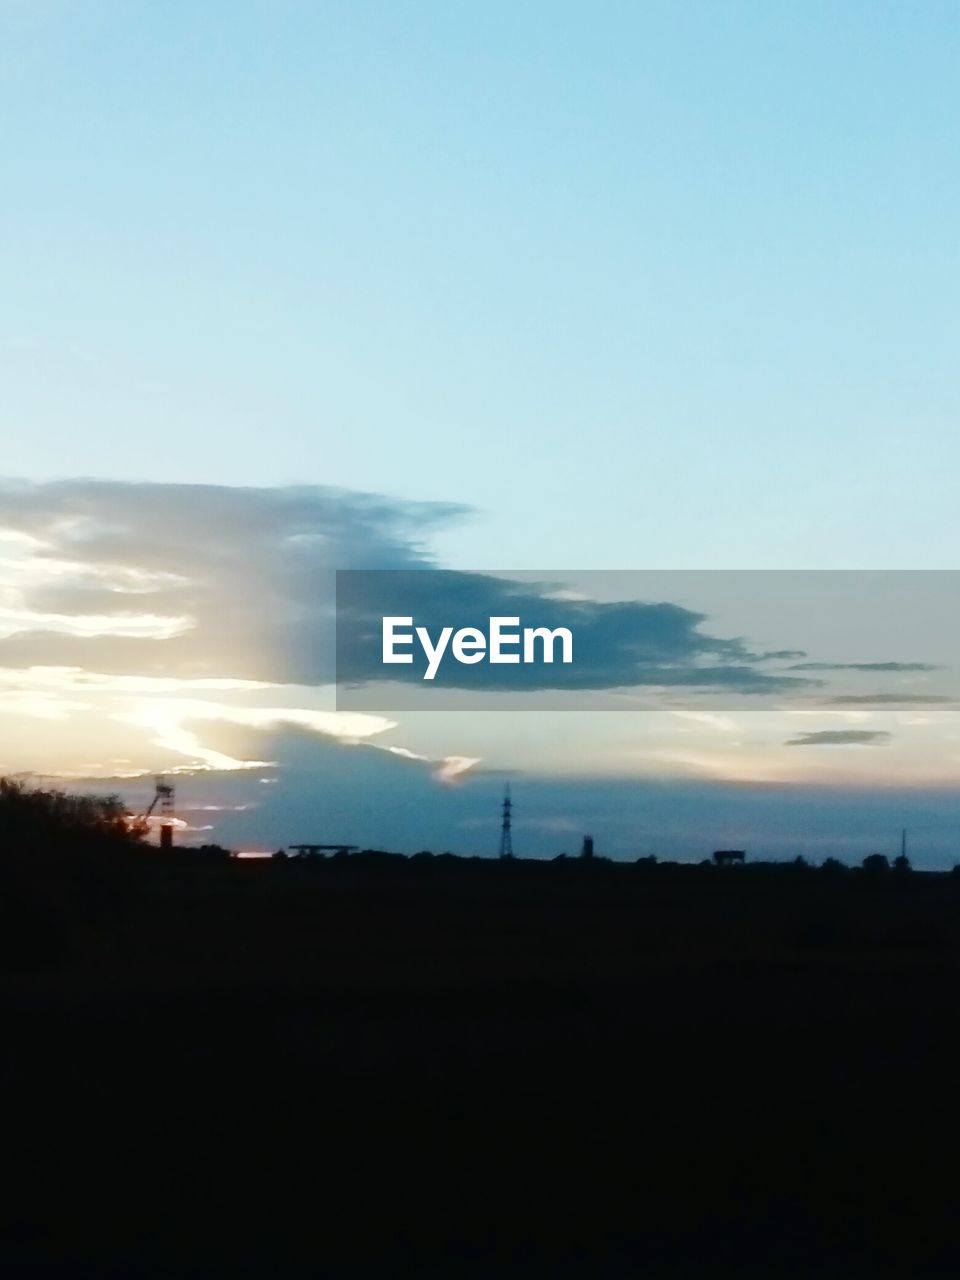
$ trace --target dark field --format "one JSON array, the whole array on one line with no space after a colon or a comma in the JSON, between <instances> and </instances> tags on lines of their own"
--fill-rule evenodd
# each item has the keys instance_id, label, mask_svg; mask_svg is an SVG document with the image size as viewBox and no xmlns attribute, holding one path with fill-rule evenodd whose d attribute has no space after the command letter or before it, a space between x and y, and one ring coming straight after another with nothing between
<instances>
[{"instance_id":1,"label":"dark field","mask_svg":"<svg viewBox=\"0 0 960 1280\"><path fill-rule=\"evenodd\" d=\"M41 891L18 880L4 907L3 1028L4 1160L11 1174L2 1255L11 1276L704 1276L825 1277L957 1275L959 879L948 875L843 873L759 866L736 869L427 861L252 864L124 852L122 863L79 874L56 867Z\"/></svg>"}]
</instances>

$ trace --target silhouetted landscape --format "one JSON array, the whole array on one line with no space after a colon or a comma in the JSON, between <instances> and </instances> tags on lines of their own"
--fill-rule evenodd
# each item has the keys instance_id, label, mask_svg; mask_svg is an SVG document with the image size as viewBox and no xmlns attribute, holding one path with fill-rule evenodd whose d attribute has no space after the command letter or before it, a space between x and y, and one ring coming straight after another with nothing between
<instances>
[{"instance_id":1,"label":"silhouetted landscape","mask_svg":"<svg viewBox=\"0 0 960 1280\"><path fill-rule=\"evenodd\" d=\"M0 534L0 1280L957 1280L960 950L960 368L953 339L960 286L960 3L719 3L228 0L0 0L0 104L3 121Z\"/></svg>"},{"instance_id":2,"label":"silhouetted landscape","mask_svg":"<svg viewBox=\"0 0 960 1280\"><path fill-rule=\"evenodd\" d=\"M914 872L878 857L860 869L798 864L689 865L568 858L548 862L361 853L242 861L217 848L158 850L127 825L120 802L35 792L4 782L1 793L5 1153L16 1176L5 1198L3 1255L8 1275L560 1275L606 1276L951 1274L953 1261L955 1097L960 1058L953 1014L960 966L960 876Z\"/></svg>"}]
</instances>

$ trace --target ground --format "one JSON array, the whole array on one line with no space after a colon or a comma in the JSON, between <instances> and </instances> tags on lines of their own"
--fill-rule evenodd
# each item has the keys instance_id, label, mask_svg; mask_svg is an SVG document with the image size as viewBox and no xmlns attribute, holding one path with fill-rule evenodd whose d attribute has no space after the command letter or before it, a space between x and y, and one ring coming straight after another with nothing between
<instances>
[{"instance_id":1,"label":"ground","mask_svg":"<svg viewBox=\"0 0 960 1280\"><path fill-rule=\"evenodd\" d=\"M3 1058L5 1154L12 1175L2 1247L9 1275L130 1276L763 1276L956 1275L953 1166L957 1140L957 979L960 972L960 881L951 875L842 873L775 867L736 868L341 859L312 863L239 863L182 854L163 864L147 853L132 876L61 898L47 951L8 957L0 987L7 1046Z\"/></svg>"}]
</instances>

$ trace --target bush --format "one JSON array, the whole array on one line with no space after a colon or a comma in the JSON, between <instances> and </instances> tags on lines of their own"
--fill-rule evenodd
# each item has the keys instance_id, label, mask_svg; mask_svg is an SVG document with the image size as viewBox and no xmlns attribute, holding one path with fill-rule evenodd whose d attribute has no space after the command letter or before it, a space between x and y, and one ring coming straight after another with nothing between
<instances>
[{"instance_id":1,"label":"bush","mask_svg":"<svg viewBox=\"0 0 960 1280\"><path fill-rule=\"evenodd\" d=\"M129 875L134 869L128 852L138 846L143 834L117 796L72 795L60 791L30 788L18 781L0 778L0 965L6 968L37 967L65 962L83 939L102 938L114 930L120 906L129 890Z\"/></svg>"},{"instance_id":2,"label":"bush","mask_svg":"<svg viewBox=\"0 0 960 1280\"><path fill-rule=\"evenodd\" d=\"M875 853L864 857L862 864L863 871L874 875L887 873L890 869L890 865L888 859L885 855L879 853Z\"/></svg>"},{"instance_id":3,"label":"bush","mask_svg":"<svg viewBox=\"0 0 960 1280\"><path fill-rule=\"evenodd\" d=\"M0 841L4 846L69 841L105 843L134 842L144 835L141 825L132 820L121 799L115 795L104 796L66 793L61 791L30 788L15 780L0 777Z\"/></svg>"}]
</instances>

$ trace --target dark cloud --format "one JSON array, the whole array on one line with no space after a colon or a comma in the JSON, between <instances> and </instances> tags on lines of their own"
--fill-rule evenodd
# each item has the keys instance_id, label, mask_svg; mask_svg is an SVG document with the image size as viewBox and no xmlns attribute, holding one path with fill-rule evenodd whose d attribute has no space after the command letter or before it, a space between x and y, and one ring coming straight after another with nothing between
<instances>
[{"instance_id":1,"label":"dark cloud","mask_svg":"<svg viewBox=\"0 0 960 1280\"><path fill-rule=\"evenodd\" d=\"M789 692L817 682L759 670L765 655L754 654L742 640L708 635L705 616L665 601L604 603L558 599L552 583L521 583L495 576L446 571L439 575L419 571L433 567L425 544L438 525L463 514L465 509L446 503L416 503L322 487L303 486L269 489L73 480L48 484L0 483L0 527L31 536L33 565L57 563L57 573L32 573L24 580L22 607L36 615L35 625L0 641L0 665L74 665L88 670L195 678L213 675L305 685L333 682L335 569L383 569L378 598L357 602L351 620L367 628L402 603L421 626L480 625L496 614L520 614L533 625L554 627L575 621L578 647L575 669L565 668L562 687L570 690L657 687L753 694ZM117 618L126 613L187 620L183 632L166 638L70 634L73 620L86 614ZM502 688L505 673L519 673L505 687L549 688L561 664L501 668L485 663L475 667L456 665L465 688ZM384 666L361 646L344 657L341 676L354 681L382 681Z\"/></svg>"},{"instance_id":2,"label":"dark cloud","mask_svg":"<svg viewBox=\"0 0 960 1280\"><path fill-rule=\"evenodd\" d=\"M957 701L953 696L942 695L877 693L861 695L839 695L828 700L829 705L879 706L896 705L939 705L955 703Z\"/></svg>"},{"instance_id":3,"label":"dark cloud","mask_svg":"<svg viewBox=\"0 0 960 1280\"><path fill-rule=\"evenodd\" d=\"M793 664L789 670L802 671L852 671L876 673L881 672L929 672L941 669L935 665L917 662L899 662L890 661L886 662L841 663L807 662Z\"/></svg>"},{"instance_id":4,"label":"dark cloud","mask_svg":"<svg viewBox=\"0 0 960 1280\"><path fill-rule=\"evenodd\" d=\"M873 745L886 745L892 736L885 731L847 730L828 730L803 734L798 737L787 741L786 746Z\"/></svg>"},{"instance_id":5,"label":"dark cloud","mask_svg":"<svg viewBox=\"0 0 960 1280\"><path fill-rule=\"evenodd\" d=\"M301 685L329 684L334 678L334 571L352 568L393 570L391 588L355 603L351 623L362 636L394 608L435 631L450 623L485 627L491 615L520 615L525 626L575 626L577 650L574 667L465 665L445 661L437 684L482 691L646 689L780 695L820 688L817 671L928 671L922 663L797 663L787 672L762 668L769 661L805 657L798 649L754 652L742 638L711 635L706 615L661 599L601 602L558 599L555 584L449 571L435 577L426 544L439 525L464 514L466 509L449 503L418 503L318 486L265 489L202 485L125 483L80 479L47 484L0 482L0 526L36 540L23 552L27 560L57 571L27 574L22 585L23 628L0 641L0 666L61 665L117 673L197 678L214 675ZM182 633L167 637L71 634L77 617L144 615L186 620ZM382 684L384 677L420 679L416 668L383 669L378 653L360 645L341 655L341 680ZM924 700L904 695L899 702Z\"/></svg>"},{"instance_id":6,"label":"dark cloud","mask_svg":"<svg viewBox=\"0 0 960 1280\"><path fill-rule=\"evenodd\" d=\"M646 687L729 691L738 694L780 694L804 689L817 682L764 672L759 666L763 659L738 638L721 638L704 631L705 615L665 601L600 602L558 597L556 583L520 581L484 574L444 570L340 575L337 609L338 680L342 685L384 683L424 686L422 652L414 648L415 662L407 666L385 666L382 661L381 619L385 616L409 616L435 638L444 626L471 627L487 632L491 616L519 617L521 626L570 629L575 638L574 663L499 665L482 662L475 665L460 664L448 655L426 693L439 688L481 691L600 690Z\"/></svg>"}]
</instances>

